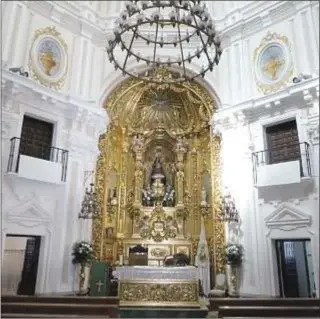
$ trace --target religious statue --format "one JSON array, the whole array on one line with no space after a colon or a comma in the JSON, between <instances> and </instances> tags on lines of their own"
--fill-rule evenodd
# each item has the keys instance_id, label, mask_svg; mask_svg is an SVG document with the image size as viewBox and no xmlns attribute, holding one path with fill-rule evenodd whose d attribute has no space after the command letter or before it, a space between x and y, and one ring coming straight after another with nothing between
<instances>
[{"instance_id":1,"label":"religious statue","mask_svg":"<svg viewBox=\"0 0 320 319\"><path fill-rule=\"evenodd\" d=\"M116 188L114 188L113 191L112 197L110 202L112 206L113 204L114 206L117 205L117 196L116 191L117 193Z\"/></svg>"},{"instance_id":2,"label":"religious statue","mask_svg":"<svg viewBox=\"0 0 320 319\"><path fill-rule=\"evenodd\" d=\"M177 139L176 147L177 151L181 151L185 152L186 151L187 143L185 139L185 137L183 137L179 136Z\"/></svg>"},{"instance_id":3,"label":"religious statue","mask_svg":"<svg viewBox=\"0 0 320 319\"><path fill-rule=\"evenodd\" d=\"M166 220L166 229L170 232L175 233L175 234L179 232L178 224L176 220L175 219L174 220L172 216L168 216Z\"/></svg>"},{"instance_id":4,"label":"religious statue","mask_svg":"<svg viewBox=\"0 0 320 319\"><path fill-rule=\"evenodd\" d=\"M149 218L146 214L139 222L138 226L139 228L141 237L145 238L146 237L149 235Z\"/></svg>"},{"instance_id":5,"label":"religious statue","mask_svg":"<svg viewBox=\"0 0 320 319\"><path fill-rule=\"evenodd\" d=\"M200 205L202 206L206 206L208 205L207 198L207 192L205 188L206 187L202 187L201 194L201 201Z\"/></svg>"},{"instance_id":6,"label":"religious statue","mask_svg":"<svg viewBox=\"0 0 320 319\"><path fill-rule=\"evenodd\" d=\"M144 140L142 136L140 135L136 135L133 137L132 144L133 148L135 151L140 150L143 148L144 144Z\"/></svg>"}]
</instances>

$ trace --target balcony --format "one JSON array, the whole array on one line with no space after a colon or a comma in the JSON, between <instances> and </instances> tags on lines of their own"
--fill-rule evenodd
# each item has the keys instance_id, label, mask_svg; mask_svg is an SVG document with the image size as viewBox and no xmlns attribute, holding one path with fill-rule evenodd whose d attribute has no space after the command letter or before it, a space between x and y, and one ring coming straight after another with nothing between
<instances>
[{"instance_id":1,"label":"balcony","mask_svg":"<svg viewBox=\"0 0 320 319\"><path fill-rule=\"evenodd\" d=\"M68 161L68 151L62 149L40 145L33 145L32 148L24 149L20 147L20 143L21 139L17 137L13 137L10 141L11 145L10 150L7 171L9 173L14 173L21 177L38 181L59 184L66 182L66 178Z\"/></svg>"},{"instance_id":2,"label":"balcony","mask_svg":"<svg viewBox=\"0 0 320 319\"><path fill-rule=\"evenodd\" d=\"M284 185L301 183L302 180L308 179L312 176L311 173L310 147L307 142L301 143L283 146L285 147L281 149L283 155L285 153L285 159L277 162L271 161L272 158L275 158L275 154L279 154L279 149L272 149L256 152L252 154L253 167L254 185L257 187L267 187L279 185ZM290 157L290 152L292 148L296 148L300 149L300 155L295 154Z\"/></svg>"}]
</instances>

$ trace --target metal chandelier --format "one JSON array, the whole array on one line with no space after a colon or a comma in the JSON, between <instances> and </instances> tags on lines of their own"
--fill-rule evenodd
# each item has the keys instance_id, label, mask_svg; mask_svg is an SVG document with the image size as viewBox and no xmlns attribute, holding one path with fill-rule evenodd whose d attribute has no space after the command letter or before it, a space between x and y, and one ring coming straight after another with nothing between
<instances>
[{"instance_id":1,"label":"metal chandelier","mask_svg":"<svg viewBox=\"0 0 320 319\"><path fill-rule=\"evenodd\" d=\"M110 62L114 64L115 70L120 69L124 75L156 83L163 83L163 78L158 76L159 72L154 72L155 70L175 67L179 70L176 76L164 79L166 83L171 83L190 81L200 76L204 77L207 72L213 70L214 66L218 64L222 53L221 42L206 6L199 1L134 1L126 1L126 10L122 12L116 21L113 33L109 39L106 48ZM198 72L187 72L186 65L197 60L200 68ZM136 69L129 68L134 64L136 65ZM141 72L140 70L147 67L147 71Z\"/></svg>"}]
</instances>

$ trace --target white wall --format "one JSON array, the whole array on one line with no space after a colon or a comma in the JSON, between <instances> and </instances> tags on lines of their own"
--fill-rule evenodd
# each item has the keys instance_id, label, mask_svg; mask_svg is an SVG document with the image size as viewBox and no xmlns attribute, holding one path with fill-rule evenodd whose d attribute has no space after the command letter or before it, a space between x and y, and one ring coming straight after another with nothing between
<instances>
[{"instance_id":1,"label":"white wall","mask_svg":"<svg viewBox=\"0 0 320 319\"><path fill-rule=\"evenodd\" d=\"M236 111L236 106L227 109L221 109L216 116L214 123L222 135L222 146L223 182L230 190L234 197L241 216L241 234L238 240L244 245L245 251L241 292L245 294L256 294L274 296L279 294L277 272L275 268L276 260L272 239L289 239L302 238L311 240L313 264L316 276L317 294L319 295L319 176L319 153L314 151L319 147L319 120L315 121L313 113L314 104L318 105L317 87L319 83L319 78L303 84L297 88L298 92L293 95L283 95L283 91L274 94L272 99L281 101L281 106L266 107L262 99L255 99L254 106L245 108L240 113ZM252 152L268 149L264 139L264 126L296 117L300 142L310 142L310 157L313 164L312 170L313 178L303 179L298 183L282 185L276 185L266 188L254 186ZM307 90L312 97L311 102L304 101L305 89L309 86L313 87ZM288 174L287 170L282 170L281 174ZM283 180L288 177L279 175Z\"/></svg>"},{"instance_id":2,"label":"white wall","mask_svg":"<svg viewBox=\"0 0 320 319\"><path fill-rule=\"evenodd\" d=\"M84 190L83 179L84 171L93 169L97 154L98 135L107 129L107 119L101 105L105 96L122 78L109 62L104 49L107 33L112 32L114 20L124 5L123 1L7 1L1 3L3 16L2 51L2 62L7 64L6 68L21 65L28 69L29 52L35 30L54 25L61 34L68 46L69 67L65 83L60 92L45 88L31 78L27 79L2 69L2 128L3 212L2 234L17 233L43 236L37 292L68 291L72 289L73 268L71 264L71 246L76 239L90 237L90 224L80 224L77 218ZM307 236L311 239L315 274L319 277L319 211L318 207L319 145L319 77L294 85L288 82L287 89L267 95L258 92L255 81L253 60L254 50L269 30L289 38L295 73L303 72L309 74L318 73L319 43L318 39L319 5L317 1L216 1L206 1L216 21L218 29L222 32L224 50L220 64L214 72L205 77L207 86L214 89L222 107L214 118L214 130L221 130L223 141L222 155L224 184L228 185L236 200L242 219L240 241L244 244L246 253L243 268L242 294L274 295L278 294L275 281L273 239ZM253 180L251 152L265 149L263 126L296 117L301 142L310 142L314 178L305 183L267 190L254 188ZM69 158L67 184L55 185L5 174L11 137L20 136L24 113L53 122L55 126L54 146L69 150ZM280 211L271 227L267 222L281 207L295 218L295 225L290 230L290 221L283 222ZM319 278L315 278L319 296ZM198 69L199 65L190 65L191 69Z\"/></svg>"},{"instance_id":3,"label":"white wall","mask_svg":"<svg viewBox=\"0 0 320 319\"><path fill-rule=\"evenodd\" d=\"M30 79L3 70L2 77L2 147L3 200L2 205L2 236L9 234L36 235L41 236L41 245L36 293L72 291L72 284L73 268L71 262L71 254L72 244L77 240L90 237L91 231L89 227L85 227L78 221L78 215L84 192L84 170L93 170L98 153L97 145L99 134L105 132L107 125L107 114L102 108L98 108L83 101L73 102L62 92L54 92L41 86ZM34 174L29 170L28 175L23 174L7 173L7 168L10 146L10 138L15 137L20 137L24 114L54 123L54 133L53 146L69 151L67 174L67 181L63 183L54 183L55 178L45 181L40 177L36 166ZM54 168L55 163L47 161L48 170ZM4 244L2 250L2 257L4 250Z\"/></svg>"}]
</instances>

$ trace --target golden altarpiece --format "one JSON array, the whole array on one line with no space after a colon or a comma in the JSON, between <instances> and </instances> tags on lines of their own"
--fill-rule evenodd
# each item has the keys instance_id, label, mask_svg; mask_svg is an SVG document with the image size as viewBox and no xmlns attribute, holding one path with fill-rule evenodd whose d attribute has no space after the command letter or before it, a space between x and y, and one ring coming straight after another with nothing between
<instances>
[{"instance_id":1,"label":"golden altarpiece","mask_svg":"<svg viewBox=\"0 0 320 319\"><path fill-rule=\"evenodd\" d=\"M195 82L174 85L146 83L135 79L130 79L122 82L106 99L104 106L110 118L110 125L106 133L100 136L99 145L100 154L97 162L96 181L96 188L101 202L103 215L101 219L94 220L92 233L94 250L99 259L128 264L129 248L140 244L148 248L148 265L160 265L166 255L182 252L190 256L193 261L196 253L201 223L201 216L205 217L205 224L208 244L215 272L224 272L224 225L216 219L221 202L220 190L220 138L212 135L210 122L215 110L215 101L202 86ZM164 71L158 76L175 76L171 73Z\"/></svg>"}]
</instances>

